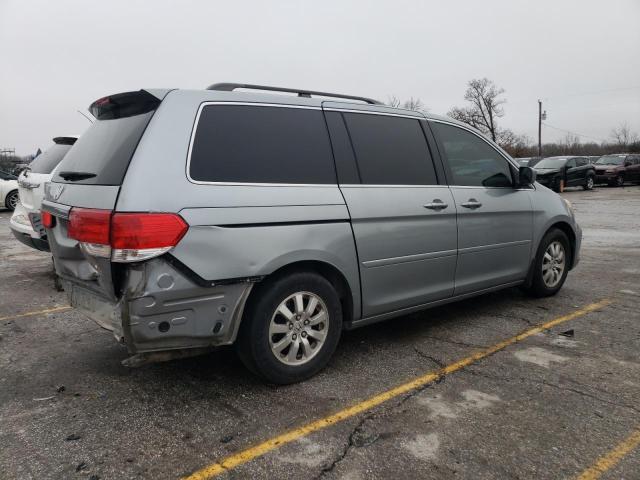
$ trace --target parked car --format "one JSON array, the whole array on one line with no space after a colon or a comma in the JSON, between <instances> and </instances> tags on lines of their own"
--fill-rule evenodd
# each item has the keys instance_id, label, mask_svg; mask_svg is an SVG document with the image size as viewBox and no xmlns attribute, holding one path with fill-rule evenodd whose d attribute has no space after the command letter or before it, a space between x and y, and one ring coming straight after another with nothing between
<instances>
[{"instance_id":1,"label":"parked car","mask_svg":"<svg viewBox=\"0 0 640 480\"><path fill-rule=\"evenodd\" d=\"M536 157L522 157L518 158L514 158L514 160L517 162L519 166L532 166L529 164L533 162L531 161L536 159Z\"/></svg>"},{"instance_id":2,"label":"parked car","mask_svg":"<svg viewBox=\"0 0 640 480\"><path fill-rule=\"evenodd\" d=\"M602 184L606 183L610 186L622 187L626 181L633 182L640 182L640 154L615 154L613 155L605 155L599 158L594 164L596 171L596 183Z\"/></svg>"},{"instance_id":3,"label":"parked car","mask_svg":"<svg viewBox=\"0 0 640 480\"><path fill-rule=\"evenodd\" d=\"M18 192L17 177L9 173L0 170L0 206L3 206L9 210L14 210L18 202Z\"/></svg>"},{"instance_id":4,"label":"parked car","mask_svg":"<svg viewBox=\"0 0 640 480\"><path fill-rule=\"evenodd\" d=\"M589 190L593 189L595 182L595 168L588 161L586 157L557 156L555 157L547 157L538 162L534 168L537 174L536 178L539 183L559 193L562 181L565 187L582 186L585 190Z\"/></svg>"},{"instance_id":5,"label":"parked car","mask_svg":"<svg viewBox=\"0 0 640 480\"><path fill-rule=\"evenodd\" d=\"M302 380L324 368L335 349L342 331L491 291L519 285L534 296L554 295L562 286L569 270L577 265L582 235L569 202L536 183L533 169L518 166L501 148L467 125L445 117L388 107L366 98L261 86L217 84L204 91L143 90L102 97L89 107L96 120L62 161L45 193L43 219L57 271L73 305L114 333L133 355L123 363L133 365L206 351L213 346L234 344L247 367L272 383L288 383ZM239 88L281 91L289 95L235 91Z\"/></svg>"},{"instance_id":6,"label":"parked car","mask_svg":"<svg viewBox=\"0 0 640 480\"><path fill-rule=\"evenodd\" d=\"M73 145L79 136L73 135L56 137L53 140L54 144L34 159L29 166L22 171L18 179L19 200L10 221L10 227L15 237L21 242L33 248L44 251L49 251L45 230L42 225L40 212L41 204L44 194L44 184L51 179L53 171Z\"/></svg>"}]
</instances>

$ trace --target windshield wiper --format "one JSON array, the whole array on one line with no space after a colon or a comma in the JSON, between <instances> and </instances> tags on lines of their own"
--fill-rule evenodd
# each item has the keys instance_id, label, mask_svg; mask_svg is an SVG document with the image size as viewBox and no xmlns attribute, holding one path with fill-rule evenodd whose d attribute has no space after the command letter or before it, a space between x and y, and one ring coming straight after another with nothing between
<instances>
[{"instance_id":1,"label":"windshield wiper","mask_svg":"<svg viewBox=\"0 0 640 480\"><path fill-rule=\"evenodd\" d=\"M76 181L96 177L96 174L88 172L80 172L66 171L62 171L64 172L59 172L59 176L65 180L72 181Z\"/></svg>"}]
</instances>

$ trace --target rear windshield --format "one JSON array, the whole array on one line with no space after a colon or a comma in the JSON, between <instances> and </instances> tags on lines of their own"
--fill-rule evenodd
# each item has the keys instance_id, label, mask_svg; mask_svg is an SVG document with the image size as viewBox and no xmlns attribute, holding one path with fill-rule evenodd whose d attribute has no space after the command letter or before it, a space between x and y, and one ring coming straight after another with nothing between
<instances>
[{"instance_id":1,"label":"rear windshield","mask_svg":"<svg viewBox=\"0 0 640 480\"><path fill-rule=\"evenodd\" d=\"M142 114L121 118L98 120L81 136L60 164L53 178L53 182L66 183L102 185L121 185L131 158L144 131L154 112L150 111ZM87 173L87 178L66 180L60 176L68 172Z\"/></svg>"},{"instance_id":2,"label":"rear windshield","mask_svg":"<svg viewBox=\"0 0 640 480\"><path fill-rule=\"evenodd\" d=\"M50 174L60 162L71 148L73 145L63 144L55 144L49 148L35 158L29 165L30 172L44 174Z\"/></svg>"}]
</instances>

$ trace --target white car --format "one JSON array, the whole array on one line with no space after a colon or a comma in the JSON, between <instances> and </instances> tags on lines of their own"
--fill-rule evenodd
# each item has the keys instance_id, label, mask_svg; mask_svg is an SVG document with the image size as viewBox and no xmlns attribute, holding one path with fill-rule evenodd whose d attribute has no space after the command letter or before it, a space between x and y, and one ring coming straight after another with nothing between
<instances>
[{"instance_id":1,"label":"white car","mask_svg":"<svg viewBox=\"0 0 640 480\"><path fill-rule=\"evenodd\" d=\"M17 177L6 172L0 171L0 208L5 207L10 210L14 210L18 202L18 190Z\"/></svg>"},{"instance_id":2,"label":"white car","mask_svg":"<svg viewBox=\"0 0 640 480\"><path fill-rule=\"evenodd\" d=\"M44 184L51 180L54 170L79 137L75 135L54 137L54 144L34 159L31 163L18 177L17 186L19 193L19 198L10 221L10 227L15 237L24 244L39 250L48 251L49 249L45 231L42 225L40 211L44 193Z\"/></svg>"}]
</instances>

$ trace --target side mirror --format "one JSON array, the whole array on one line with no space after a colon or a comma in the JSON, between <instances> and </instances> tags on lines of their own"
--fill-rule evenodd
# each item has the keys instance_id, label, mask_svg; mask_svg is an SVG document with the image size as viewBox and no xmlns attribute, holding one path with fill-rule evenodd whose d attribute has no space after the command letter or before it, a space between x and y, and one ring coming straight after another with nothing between
<instances>
[{"instance_id":1,"label":"side mirror","mask_svg":"<svg viewBox=\"0 0 640 480\"><path fill-rule=\"evenodd\" d=\"M624 166L627 167L632 165L632 162L626 161L628 162L625 162Z\"/></svg>"},{"instance_id":2,"label":"side mirror","mask_svg":"<svg viewBox=\"0 0 640 480\"><path fill-rule=\"evenodd\" d=\"M534 169L530 167L524 166L519 168L518 177L518 186L526 186L531 185L535 182L536 178L536 173Z\"/></svg>"}]
</instances>

